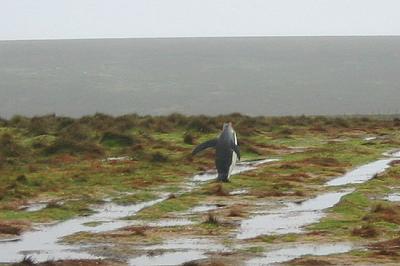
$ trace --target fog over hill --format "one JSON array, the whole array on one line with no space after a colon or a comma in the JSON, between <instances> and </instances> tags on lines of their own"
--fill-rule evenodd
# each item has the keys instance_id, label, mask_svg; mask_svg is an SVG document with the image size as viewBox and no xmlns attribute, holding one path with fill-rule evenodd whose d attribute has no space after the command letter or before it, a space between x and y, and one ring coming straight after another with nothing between
<instances>
[{"instance_id":1,"label":"fog over hill","mask_svg":"<svg viewBox=\"0 0 400 266\"><path fill-rule=\"evenodd\" d=\"M351 114L400 113L400 37L261 37L257 38L196 38L130 39L66 40L38 41L0 41L0 116L9 117L15 114L32 115L55 113L59 115L78 116L100 112L117 115L126 113L153 114L167 114L174 112L189 114L213 114L240 112L252 115Z\"/></svg>"}]
</instances>

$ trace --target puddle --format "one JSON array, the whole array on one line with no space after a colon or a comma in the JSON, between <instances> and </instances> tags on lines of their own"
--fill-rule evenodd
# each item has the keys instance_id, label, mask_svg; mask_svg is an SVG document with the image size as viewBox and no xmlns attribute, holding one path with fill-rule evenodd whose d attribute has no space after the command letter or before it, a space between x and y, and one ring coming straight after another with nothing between
<instances>
[{"instance_id":1,"label":"puddle","mask_svg":"<svg viewBox=\"0 0 400 266\"><path fill-rule=\"evenodd\" d=\"M306 151L310 149L312 147L308 146L291 146L287 147L289 148L291 153L301 153Z\"/></svg>"},{"instance_id":2,"label":"puddle","mask_svg":"<svg viewBox=\"0 0 400 266\"><path fill-rule=\"evenodd\" d=\"M388 195L383 199L393 202L399 202L400 200L400 193L393 193Z\"/></svg>"},{"instance_id":3,"label":"puddle","mask_svg":"<svg viewBox=\"0 0 400 266\"><path fill-rule=\"evenodd\" d=\"M244 189L240 190L236 190L229 193L231 195L240 195L247 194L248 192L248 190Z\"/></svg>"},{"instance_id":4,"label":"puddle","mask_svg":"<svg viewBox=\"0 0 400 266\"><path fill-rule=\"evenodd\" d=\"M171 239L164 242L160 244L147 246L142 247L145 250L171 250L169 251L178 250L198 250L215 251L213 252L220 251L227 251L228 249L223 245L215 242L211 239L207 238L182 238L178 239Z\"/></svg>"},{"instance_id":5,"label":"puddle","mask_svg":"<svg viewBox=\"0 0 400 266\"><path fill-rule=\"evenodd\" d=\"M129 260L128 265L179 265L191 261L205 258L207 257L206 253L208 252L227 251L228 249L223 245L216 243L209 239L196 239L187 238L181 239L170 240L158 245L145 246L143 249L146 250L151 250L150 254L140 256Z\"/></svg>"},{"instance_id":6,"label":"puddle","mask_svg":"<svg viewBox=\"0 0 400 266\"><path fill-rule=\"evenodd\" d=\"M238 239L247 239L256 237L260 235L271 235L293 233L300 233L303 227L310 224L318 222L324 215L323 211L328 208L332 207L339 202L342 197L352 192L354 190L348 190L340 192L334 192L326 193L298 204L294 203L287 203L285 207L260 215L257 215L242 222L239 233L237 236Z\"/></svg>"},{"instance_id":7,"label":"puddle","mask_svg":"<svg viewBox=\"0 0 400 266\"><path fill-rule=\"evenodd\" d=\"M383 155L387 157L400 158L400 150L394 150L387 152L383 153Z\"/></svg>"},{"instance_id":8,"label":"puddle","mask_svg":"<svg viewBox=\"0 0 400 266\"><path fill-rule=\"evenodd\" d=\"M194 176L192 180L195 182L204 182L216 179L217 175L217 172L213 170L214 171L209 171L198 174Z\"/></svg>"},{"instance_id":9,"label":"puddle","mask_svg":"<svg viewBox=\"0 0 400 266\"><path fill-rule=\"evenodd\" d=\"M181 219L168 219L160 220L156 222L147 222L146 225L152 227L167 227L182 226L194 224L194 222L188 219L183 218Z\"/></svg>"},{"instance_id":10,"label":"puddle","mask_svg":"<svg viewBox=\"0 0 400 266\"><path fill-rule=\"evenodd\" d=\"M119 157L109 157L105 159L101 160L104 162L116 162L131 161L132 159L131 157L127 156L123 156Z\"/></svg>"},{"instance_id":11,"label":"puddle","mask_svg":"<svg viewBox=\"0 0 400 266\"><path fill-rule=\"evenodd\" d=\"M213 210L215 210L219 208L217 205L213 204L204 204L206 205L202 205L196 206L188 211L190 213L196 213L207 212Z\"/></svg>"},{"instance_id":12,"label":"puddle","mask_svg":"<svg viewBox=\"0 0 400 266\"><path fill-rule=\"evenodd\" d=\"M47 207L47 203L34 203L24 206L23 205L20 209L27 212L34 212L39 211Z\"/></svg>"},{"instance_id":13,"label":"puddle","mask_svg":"<svg viewBox=\"0 0 400 266\"><path fill-rule=\"evenodd\" d=\"M264 253L262 257L258 257L250 260L246 262L246 265L269 265L289 261L306 255L321 256L334 254L341 253L345 253L351 251L353 247L351 243L333 243L331 244L317 244L319 245L311 244L300 244L292 245L274 250Z\"/></svg>"},{"instance_id":14,"label":"puddle","mask_svg":"<svg viewBox=\"0 0 400 266\"><path fill-rule=\"evenodd\" d=\"M390 163L395 159L382 159L377 161L361 166L353 170L338 178L336 178L326 183L326 185L331 186L339 186L343 185L352 184L363 183L373 178L377 174L384 172L388 168L390 167Z\"/></svg>"},{"instance_id":15,"label":"puddle","mask_svg":"<svg viewBox=\"0 0 400 266\"><path fill-rule=\"evenodd\" d=\"M152 265L156 266L157 265L180 265L187 262L194 260L207 258L204 251L188 250L190 251L181 251L167 252L160 255L143 255L139 257L129 260L128 265L136 266L140 266L144 265L148 266Z\"/></svg>"},{"instance_id":16,"label":"puddle","mask_svg":"<svg viewBox=\"0 0 400 266\"><path fill-rule=\"evenodd\" d=\"M396 152L392 152L390 155L390 156L398 158L400 158L400 151L394 151Z\"/></svg>"},{"instance_id":17,"label":"puddle","mask_svg":"<svg viewBox=\"0 0 400 266\"><path fill-rule=\"evenodd\" d=\"M346 138L336 138L334 139L330 139L329 142L345 142L349 140Z\"/></svg>"},{"instance_id":18,"label":"puddle","mask_svg":"<svg viewBox=\"0 0 400 266\"><path fill-rule=\"evenodd\" d=\"M119 221L118 219L134 214L142 209L150 206L162 201L165 197L159 199L130 206L121 206L111 203L106 204L95 210L99 212L89 216L76 218L61 222L51 226L40 226L34 231L27 232L22 235L18 241L4 242L0 242L0 262L13 262L21 260L24 256L28 255L38 262L45 261L51 259L67 259L71 258L78 259L94 259L99 257L80 251L83 246L70 246L59 243L58 242L62 237L76 233L81 231L97 233L112 230L129 225L129 221ZM95 222L103 222L94 228L88 224Z\"/></svg>"}]
</instances>

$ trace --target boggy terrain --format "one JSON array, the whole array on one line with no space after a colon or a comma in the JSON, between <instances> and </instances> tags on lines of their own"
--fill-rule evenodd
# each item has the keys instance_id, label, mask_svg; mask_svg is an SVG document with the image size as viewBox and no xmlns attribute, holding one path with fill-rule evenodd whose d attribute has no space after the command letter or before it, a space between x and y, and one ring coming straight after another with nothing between
<instances>
[{"instance_id":1,"label":"boggy terrain","mask_svg":"<svg viewBox=\"0 0 400 266\"><path fill-rule=\"evenodd\" d=\"M261 265L280 263L292 265L395 265L400 257L400 155L397 151L400 147L400 120L394 117L250 117L238 114L214 117L173 115L159 117L128 115L117 117L97 114L77 119L53 116L28 118L17 116L9 120L0 120L0 264L43 265ZM243 157L229 183L216 183L212 149L194 158L189 154L195 145L218 134L223 123L231 120L238 135Z\"/></svg>"}]
</instances>

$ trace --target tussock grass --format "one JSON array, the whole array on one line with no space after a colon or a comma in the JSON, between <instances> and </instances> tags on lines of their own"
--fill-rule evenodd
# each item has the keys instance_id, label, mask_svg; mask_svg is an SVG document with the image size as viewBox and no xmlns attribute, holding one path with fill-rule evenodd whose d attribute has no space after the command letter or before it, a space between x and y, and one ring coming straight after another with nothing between
<instances>
[{"instance_id":1,"label":"tussock grass","mask_svg":"<svg viewBox=\"0 0 400 266\"><path fill-rule=\"evenodd\" d=\"M219 196L229 196L229 191L227 190L223 184L218 183L211 187L210 186L210 190L208 192L209 194Z\"/></svg>"},{"instance_id":2,"label":"tussock grass","mask_svg":"<svg viewBox=\"0 0 400 266\"><path fill-rule=\"evenodd\" d=\"M300 258L291 261L291 265L308 266L324 266L335 265L330 262L322 259L314 259Z\"/></svg>"},{"instance_id":3,"label":"tussock grass","mask_svg":"<svg viewBox=\"0 0 400 266\"><path fill-rule=\"evenodd\" d=\"M373 238L377 236L378 236L379 233L377 229L371 224L366 224L364 225L360 226L362 227L354 228L352 231L352 235L355 236L359 236L365 238Z\"/></svg>"},{"instance_id":4,"label":"tussock grass","mask_svg":"<svg viewBox=\"0 0 400 266\"><path fill-rule=\"evenodd\" d=\"M22 155L23 155L24 151L23 147L17 143L15 139L12 135L8 133L5 133L0 136L0 147L1 147L0 151L0 155L6 158L9 157L18 157Z\"/></svg>"},{"instance_id":5,"label":"tussock grass","mask_svg":"<svg viewBox=\"0 0 400 266\"><path fill-rule=\"evenodd\" d=\"M129 146L135 144L133 143L137 144L138 141L136 140L131 136L125 134L121 134L116 132L106 131L102 136L100 140L100 143L111 147L118 146Z\"/></svg>"},{"instance_id":6,"label":"tussock grass","mask_svg":"<svg viewBox=\"0 0 400 266\"><path fill-rule=\"evenodd\" d=\"M370 249L378 252L379 255L383 255L398 256L400 251L400 238L395 238L393 239L387 240L369 244L368 247Z\"/></svg>"},{"instance_id":7,"label":"tussock grass","mask_svg":"<svg viewBox=\"0 0 400 266\"><path fill-rule=\"evenodd\" d=\"M20 235L22 231L23 230L19 227L13 226L14 225L4 224L0 224L0 234L5 234L16 235Z\"/></svg>"},{"instance_id":8,"label":"tussock grass","mask_svg":"<svg viewBox=\"0 0 400 266\"><path fill-rule=\"evenodd\" d=\"M30 266L37 265L34 259L30 256L25 256L20 262L12 264L14 266Z\"/></svg>"},{"instance_id":9,"label":"tussock grass","mask_svg":"<svg viewBox=\"0 0 400 266\"><path fill-rule=\"evenodd\" d=\"M95 144L90 142L80 142L68 139L58 138L55 142L51 144L44 149L44 155L53 155L67 153L65 154L78 155L83 155L81 154L91 155L97 157L104 154L102 148Z\"/></svg>"},{"instance_id":10,"label":"tussock grass","mask_svg":"<svg viewBox=\"0 0 400 266\"><path fill-rule=\"evenodd\" d=\"M133 226L131 227L125 228L125 231L127 231L131 232L136 235L142 236L146 236L146 231L150 230L149 229L149 227L145 226Z\"/></svg>"},{"instance_id":11,"label":"tussock grass","mask_svg":"<svg viewBox=\"0 0 400 266\"><path fill-rule=\"evenodd\" d=\"M321 166L330 167L332 167L341 166L340 162L337 159L333 158L332 158L313 157L309 158L308 158L301 161L298 163L309 164L313 164Z\"/></svg>"},{"instance_id":12,"label":"tussock grass","mask_svg":"<svg viewBox=\"0 0 400 266\"><path fill-rule=\"evenodd\" d=\"M221 222L220 221L213 213L209 212L206 217L205 221L202 223L205 224L217 226L221 225Z\"/></svg>"},{"instance_id":13,"label":"tussock grass","mask_svg":"<svg viewBox=\"0 0 400 266\"><path fill-rule=\"evenodd\" d=\"M186 144L193 145L194 143L194 137L190 132L186 132L184 136L183 141Z\"/></svg>"},{"instance_id":14,"label":"tussock grass","mask_svg":"<svg viewBox=\"0 0 400 266\"><path fill-rule=\"evenodd\" d=\"M168 156L167 156L160 152L156 152L152 154L151 155L151 162L158 163L164 163L169 161L169 160Z\"/></svg>"},{"instance_id":15,"label":"tussock grass","mask_svg":"<svg viewBox=\"0 0 400 266\"><path fill-rule=\"evenodd\" d=\"M397 207L391 206L386 206L383 204L377 204L368 215L364 216L363 219L365 221L384 221L396 224L400 224L400 212Z\"/></svg>"},{"instance_id":16,"label":"tussock grass","mask_svg":"<svg viewBox=\"0 0 400 266\"><path fill-rule=\"evenodd\" d=\"M244 213L241 207L237 206L236 206L232 208L231 208L228 214L229 217L243 217L244 215Z\"/></svg>"},{"instance_id":17,"label":"tussock grass","mask_svg":"<svg viewBox=\"0 0 400 266\"><path fill-rule=\"evenodd\" d=\"M203 261L195 261L183 263L182 266L227 266L232 264L230 263L226 263L221 260L213 259L209 259L211 260Z\"/></svg>"},{"instance_id":18,"label":"tussock grass","mask_svg":"<svg viewBox=\"0 0 400 266\"><path fill-rule=\"evenodd\" d=\"M141 191L134 194L121 196L113 199L113 203L114 202L121 205L127 205L134 204L145 201L149 201L155 199L156 197L157 196L153 193L144 191Z\"/></svg>"}]
</instances>

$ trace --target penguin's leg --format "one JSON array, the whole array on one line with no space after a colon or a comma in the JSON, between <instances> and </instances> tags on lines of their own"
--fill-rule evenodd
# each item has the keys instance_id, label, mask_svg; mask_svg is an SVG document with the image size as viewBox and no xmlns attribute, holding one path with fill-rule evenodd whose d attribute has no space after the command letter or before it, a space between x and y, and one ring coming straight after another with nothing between
<instances>
[{"instance_id":1,"label":"penguin's leg","mask_svg":"<svg viewBox=\"0 0 400 266\"><path fill-rule=\"evenodd\" d=\"M228 173L224 173L218 172L218 175L217 180L221 182L229 182L228 175L229 175Z\"/></svg>"}]
</instances>

